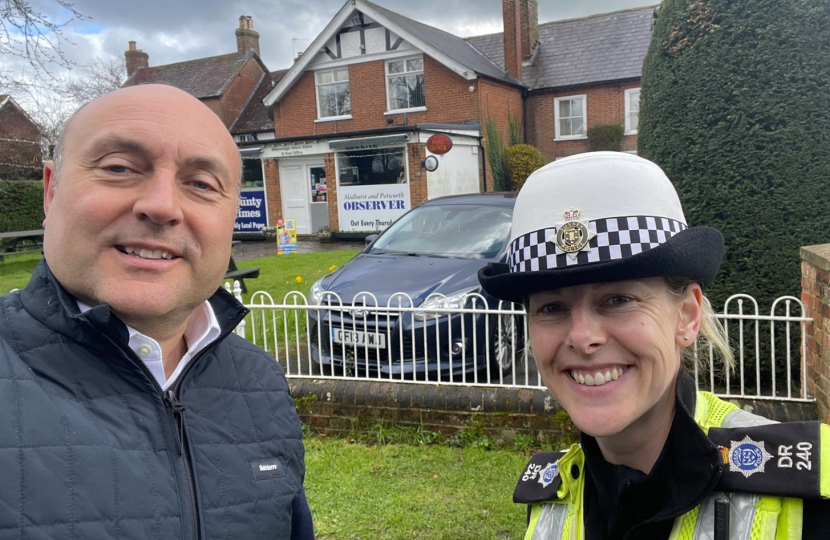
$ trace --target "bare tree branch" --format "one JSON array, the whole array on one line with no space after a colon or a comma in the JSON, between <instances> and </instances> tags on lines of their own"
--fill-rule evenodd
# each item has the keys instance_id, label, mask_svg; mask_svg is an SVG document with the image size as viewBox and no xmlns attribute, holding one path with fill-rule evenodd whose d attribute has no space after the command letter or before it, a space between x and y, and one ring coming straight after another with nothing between
<instances>
[{"instance_id":1,"label":"bare tree branch","mask_svg":"<svg viewBox=\"0 0 830 540\"><path fill-rule=\"evenodd\" d=\"M74 76L68 79L61 89L61 94L81 104L86 103L120 87L126 79L126 68L123 58L112 57L98 59L84 65L80 76Z\"/></svg>"},{"instance_id":2,"label":"bare tree branch","mask_svg":"<svg viewBox=\"0 0 830 540\"><path fill-rule=\"evenodd\" d=\"M71 69L74 63L64 55L62 48L63 43L73 44L62 34L62 29L72 21L89 19L74 8L74 5L66 0L53 0L66 12L66 19L62 21L54 21L46 14L32 7L27 0L1 0L0 5L0 56L12 56L25 60L32 69L36 78L55 79L50 70L50 65ZM3 82L7 84L8 76L6 73Z\"/></svg>"}]
</instances>

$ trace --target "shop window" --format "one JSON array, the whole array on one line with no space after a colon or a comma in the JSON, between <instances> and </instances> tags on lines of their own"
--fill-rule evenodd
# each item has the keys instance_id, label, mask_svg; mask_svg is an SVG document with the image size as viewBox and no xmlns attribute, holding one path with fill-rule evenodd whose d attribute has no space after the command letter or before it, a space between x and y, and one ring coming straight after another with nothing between
<instances>
[{"instance_id":1,"label":"shop window","mask_svg":"<svg viewBox=\"0 0 830 540\"><path fill-rule=\"evenodd\" d=\"M372 185L406 183L405 148L389 148L364 151L354 151L337 154L340 185Z\"/></svg>"},{"instance_id":2,"label":"shop window","mask_svg":"<svg viewBox=\"0 0 830 540\"><path fill-rule=\"evenodd\" d=\"M351 115L350 100L349 77L348 68L336 69L316 72L315 77L316 77L318 108L318 118L327 118L347 116Z\"/></svg>"},{"instance_id":3,"label":"shop window","mask_svg":"<svg viewBox=\"0 0 830 540\"><path fill-rule=\"evenodd\" d=\"M425 101L423 63L423 57L387 61L386 65L387 75L387 86L388 110L400 110L425 107Z\"/></svg>"},{"instance_id":4,"label":"shop window","mask_svg":"<svg viewBox=\"0 0 830 540\"><path fill-rule=\"evenodd\" d=\"M264 182L262 160L255 158L247 158L242 160L243 164L243 173L242 177L243 187L249 188L256 187L264 187Z\"/></svg>"},{"instance_id":5,"label":"shop window","mask_svg":"<svg viewBox=\"0 0 830 540\"><path fill-rule=\"evenodd\" d=\"M309 174L311 185L311 202L327 202L327 189L325 168L321 167L310 167Z\"/></svg>"}]
</instances>

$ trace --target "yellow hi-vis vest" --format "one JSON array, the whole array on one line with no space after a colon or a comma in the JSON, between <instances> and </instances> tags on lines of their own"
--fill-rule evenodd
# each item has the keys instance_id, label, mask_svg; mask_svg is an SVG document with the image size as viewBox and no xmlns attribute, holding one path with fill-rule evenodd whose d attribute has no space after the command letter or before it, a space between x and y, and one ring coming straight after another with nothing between
<instances>
[{"instance_id":1,"label":"yellow hi-vis vest","mask_svg":"<svg viewBox=\"0 0 830 540\"><path fill-rule=\"evenodd\" d=\"M715 502L718 497L727 497L730 508L730 540L801 540L803 503L801 499L786 497L735 492L726 494L714 492L696 508L676 519L669 540L713 540L715 525ZM584 455L580 446L576 443L557 461L561 483L555 500L532 505L529 524L524 540L584 540L583 506L584 474L571 475L571 471L584 471ZM711 427L737 428L776 423L770 420L747 412L706 392L697 392L695 422L708 434ZM822 475L822 495L827 491L825 483L830 481L830 475ZM826 425L821 425L822 439L827 435ZM821 457L822 465L827 464L826 450Z\"/></svg>"}]
</instances>

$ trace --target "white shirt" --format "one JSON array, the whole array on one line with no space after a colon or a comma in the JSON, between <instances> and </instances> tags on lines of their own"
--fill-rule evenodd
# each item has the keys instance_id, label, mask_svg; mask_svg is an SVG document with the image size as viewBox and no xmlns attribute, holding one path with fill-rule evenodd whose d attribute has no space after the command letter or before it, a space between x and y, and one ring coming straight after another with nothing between
<instances>
[{"instance_id":1,"label":"white shirt","mask_svg":"<svg viewBox=\"0 0 830 540\"><path fill-rule=\"evenodd\" d=\"M152 338L141 333L128 325L129 339L128 345L143 362L161 387L165 391L174 384L192 358L213 341L222 333L213 309L209 302L205 301L202 305L196 308L189 318L185 329L184 336L188 349L182 357L174 371L168 379L165 375L162 358L162 351L158 342ZM78 307L81 313L88 311L91 307L77 300Z\"/></svg>"}]
</instances>

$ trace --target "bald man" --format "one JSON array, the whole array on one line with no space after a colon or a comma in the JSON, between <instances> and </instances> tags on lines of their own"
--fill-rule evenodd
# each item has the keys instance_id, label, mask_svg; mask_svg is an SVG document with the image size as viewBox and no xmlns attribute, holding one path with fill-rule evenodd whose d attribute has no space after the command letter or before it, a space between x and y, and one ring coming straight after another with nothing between
<instances>
[{"instance_id":1,"label":"bald man","mask_svg":"<svg viewBox=\"0 0 830 540\"><path fill-rule=\"evenodd\" d=\"M52 161L44 165L44 256L26 288L0 299L0 538L134 538L313 539L311 517L303 490L304 458L301 427L281 367L272 357L231 332L248 312L220 287L229 260L240 178L240 155L221 120L197 99L170 86L146 85L113 91L80 109L66 126Z\"/></svg>"}]
</instances>

